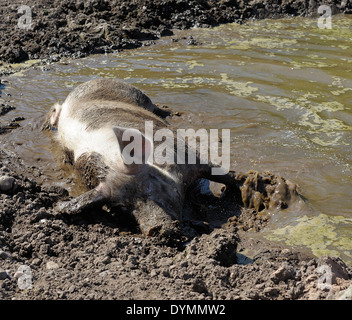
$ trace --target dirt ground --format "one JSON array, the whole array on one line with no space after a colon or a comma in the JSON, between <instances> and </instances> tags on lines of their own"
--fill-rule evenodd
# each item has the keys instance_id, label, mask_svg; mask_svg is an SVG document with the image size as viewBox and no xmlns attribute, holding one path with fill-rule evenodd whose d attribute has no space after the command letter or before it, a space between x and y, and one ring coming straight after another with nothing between
<instances>
[{"instance_id":1,"label":"dirt ground","mask_svg":"<svg viewBox=\"0 0 352 320\"><path fill-rule=\"evenodd\" d=\"M43 186L37 178L43 175L40 166L31 167L11 151L0 148L0 300L29 299L55 300L60 299L133 299L245 300L352 299L352 268L336 257L316 257L271 243L252 239L249 230L260 230L269 222L269 217L255 210L244 210L242 202L233 202L228 196L221 199L194 194L187 198L185 212L190 212L183 226L183 237L170 243L157 238L142 236L127 214L122 215L100 210L70 218L55 215L55 203L69 196L65 188ZM146 45L162 36L172 33L172 28L206 27L233 21L241 23L250 18L279 17L289 15L312 15L321 1L238 1L234 0L214 1L209 0L189 1L178 0L158 1L143 0L139 1L78 1L35 0L17 2L32 6L33 18L32 32L13 28L19 16L16 1L2 1L0 6L1 14L8 18L8 22L0 24L0 61L17 62L28 59L46 58L53 62L62 56L79 57L92 53L107 52ZM323 1L332 5L335 12L352 12L352 1ZM1 138L6 138L6 133L17 128L19 119L0 127ZM2 99L0 110L0 117L15 108ZM5 88L0 81L0 90Z\"/></svg>"},{"instance_id":2,"label":"dirt ground","mask_svg":"<svg viewBox=\"0 0 352 320\"><path fill-rule=\"evenodd\" d=\"M352 4L350 0L278 0L274 1L244 0L137 0L11 0L3 0L0 4L0 60L12 63L30 59L45 58L52 62L64 56L76 58L85 56L92 53L99 53L112 52L151 44L161 37L173 34L172 29L183 29L195 27L208 27L224 23L234 22L242 23L249 19L275 18L291 16L317 16L317 8L322 4L330 6L333 13L352 13ZM31 12L31 20L25 20L26 15L30 13L26 11L17 12L21 5L29 5Z\"/></svg>"},{"instance_id":3,"label":"dirt ground","mask_svg":"<svg viewBox=\"0 0 352 320\"><path fill-rule=\"evenodd\" d=\"M293 250L254 240L246 235L247 230L254 227L261 228L266 224L256 218L256 212L247 212L244 216L230 218L223 228L206 229L201 219L198 226L194 221L184 229L188 241L171 244L164 243L156 238L143 236L126 221L122 221L102 210L88 215L71 218L61 218L54 215L54 204L67 195L67 190L57 187L44 187L35 183L35 176L40 175L40 169L26 166L19 158L2 150L0 154L0 207L0 299L173 299L198 299L202 300L243 299L335 299L346 293L351 281L352 271L341 259L330 257L314 258Z\"/></svg>"}]
</instances>

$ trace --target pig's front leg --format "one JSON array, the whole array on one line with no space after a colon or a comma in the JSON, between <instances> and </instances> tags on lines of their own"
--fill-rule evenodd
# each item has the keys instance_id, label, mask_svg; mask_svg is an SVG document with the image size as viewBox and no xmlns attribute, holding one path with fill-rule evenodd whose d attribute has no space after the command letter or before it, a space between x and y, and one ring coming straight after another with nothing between
<instances>
[{"instance_id":1,"label":"pig's front leg","mask_svg":"<svg viewBox=\"0 0 352 320\"><path fill-rule=\"evenodd\" d=\"M214 168L219 169L220 167L216 165L210 164L203 164L201 165L194 165L189 171L189 167L186 172L186 179L190 182L195 181L199 179L204 179L225 185L227 192L231 193L236 199L242 199L241 188L246 177L241 173L237 173L231 170L223 175L215 175L212 169Z\"/></svg>"},{"instance_id":2,"label":"pig's front leg","mask_svg":"<svg viewBox=\"0 0 352 320\"><path fill-rule=\"evenodd\" d=\"M96 188L85 193L69 201L65 201L58 204L56 208L59 213L63 214L74 215L82 212L88 209L94 208L107 203L110 195L107 188L104 183L100 183Z\"/></svg>"},{"instance_id":3,"label":"pig's front leg","mask_svg":"<svg viewBox=\"0 0 352 320\"><path fill-rule=\"evenodd\" d=\"M196 173L194 175L195 179L202 178L219 183L226 184L227 188L234 189L238 189L242 186L244 181L244 177L243 173L236 173L235 171L231 170L225 174L219 175L213 174L213 169L218 169L221 167L220 166L212 164L203 164L205 165L200 165L195 169Z\"/></svg>"}]
</instances>

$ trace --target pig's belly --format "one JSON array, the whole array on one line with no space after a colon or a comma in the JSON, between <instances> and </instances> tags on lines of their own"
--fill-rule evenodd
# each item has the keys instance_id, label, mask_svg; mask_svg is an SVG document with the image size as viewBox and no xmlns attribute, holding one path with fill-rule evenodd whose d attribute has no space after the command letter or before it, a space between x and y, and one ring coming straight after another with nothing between
<instances>
[{"instance_id":1,"label":"pig's belly","mask_svg":"<svg viewBox=\"0 0 352 320\"><path fill-rule=\"evenodd\" d=\"M104 127L97 130L92 130L88 131L85 129L86 125L76 120L72 119L64 121L60 118L61 125L59 122L58 134L57 138L64 147L73 152L74 156L74 161L76 161L82 154L94 152L101 154L108 165L110 164L117 163L121 156L117 138L112 128L110 127Z\"/></svg>"}]
</instances>

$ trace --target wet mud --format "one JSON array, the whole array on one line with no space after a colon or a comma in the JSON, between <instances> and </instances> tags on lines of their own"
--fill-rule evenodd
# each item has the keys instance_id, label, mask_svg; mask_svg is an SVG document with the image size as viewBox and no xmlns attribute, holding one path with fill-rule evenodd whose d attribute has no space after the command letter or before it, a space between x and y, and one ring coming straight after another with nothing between
<instances>
[{"instance_id":1,"label":"wet mud","mask_svg":"<svg viewBox=\"0 0 352 320\"><path fill-rule=\"evenodd\" d=\"M337 299L348 295L352 271L341 259L329 257L316 258L307 254L261 240L255 240L248 231L261 231L270 220L270 211L278 210L285 215L285 208L299 203L305 205L294 184L268 172L261 173L254 171L235 174L240 189L235 192L225 189L223 185L200 180L194 185L185 202L181 235L172 241L142 235L130 213L104 207L71 217L58 215L55 208L58 202L72 198L66 187L55 184L43 184L47 179L41 163L29 165L11 150L4 149L0 151L0 275L0 299L236 299ZM323 270L328 265L334 280L325 287L320 282L325 276ZM40 125L22 127L23 134L40 134ZM23 288L23 275L32 279Z\"/></svg>"},{"instance_id":2,"label":"wet mud","mask_svg":"<svg viewBox=\"0 0 352 320\"><path fill-rule=\"evenodd\" d=\"M325 257L317 258L305 253L262 240L254 240L248 231L261 231L270 220L270 212L275 211L285 214L285 209L298 204L304 206L305 202L292 182L268 172L251 171L235 175L239 185L237 192L224 189L222 185L199 181L188 194L184 207L182 233L176 241L166 242L159 238L142 236L137 225L128 212L112 211L105 207L95 209L85 214L72 217L56 215L55 208L57 202L72 198L72 193L66 188L65 183L48 185L48 172L43 167L43 161L35 165L23 159L12 148L0 148L0 299L199 299L203 300L222 299L350 299L352 269L339 258ZM55 23L56 27L50 25L50 38L56 39L55 34L64 41L50 45L45 34L38 32L38 39L31 39L33 48L18 32L16 43L16 30L1 38L0 59L10 62L56 55L79 57L88 54L128 48L142 45L141 40L152 41L158 37L169 34L171 28L189 28L195 23L204 27L232 21L242 22L251 17L260 18L287 15L309 15L320 2L284 1L276 7L268 2L251 1L251 8L246 1L222 1L220 6L212 5L212 1L197 1L191 11L192 1L170 1L169 11L160 14L157 2L143 1L136 10L131 1L126 1L119 9L120 15L110 14L120 21L133 20L131 29L116 29L116 34L107 27L98 29L104 33L92 36L93 32L86 32L90 43L84 49L78 32L82 32L80 25L94 28L109 21L107 16L113 1L61 1L57 6L55 1L33 1L43 14L34 27L41 30L49 27L48 23ZM2 144L14 129L22 130L22 134L41 134L39 125L43 119L36 119L36 125L16 129L19 117L8 123L0 123L0 131ZM1 115L9 114L14 107L6 103L6 95L2 93ZM344 8L337 0L334 7L338 12L351 10L351 2L345 2ZM164 17L163 23L152 20L153 12L159 12L157 17ZM143 20L139 10L150 12ZM27 274L30 280L24 285L22 279ZM118 47L113 47L109 39L116 41ZM76 20L78 25L69 24L69 20ZM0 9L10 8L2 4ZM238 6L238 12L230 9ZM1 33L7 29L2 25Z\"/></svg>"}]
</instances>

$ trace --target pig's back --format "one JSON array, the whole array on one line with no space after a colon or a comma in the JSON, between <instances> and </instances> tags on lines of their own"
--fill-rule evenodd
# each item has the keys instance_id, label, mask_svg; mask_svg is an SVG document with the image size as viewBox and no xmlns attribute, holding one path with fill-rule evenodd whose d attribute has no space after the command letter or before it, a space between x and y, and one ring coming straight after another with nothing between
<instances>
[{"instance_id":1,"label":"pig's back","mask_svg":"<svg viewBox=\"0 0 352 320\"><path fill-rule=\"evenodd\" d=\"M90 101L95 100L114 101L118 101L136 105L143 108L153 112L156 107L152 102L150 98L137 88L133 86L123 82L113 79L94 79L79 85L69 94L66 100L67 103L71 104L78 101Z\"/></svg>"},{"instance_id":2,"label":"pig's back","mask_svg":"<svg viewBox=\"0 0 352 320\"><path fill-rule=\"evenodd\" d=\"M69 117L76 119L85 125L85 129L89 131L98 130L104 127L110 127L115 126L138 129L144 133L145 123L147 121L152 121L155 128L161 128L166 127L166 124L157 116L152 113L137 106L123 102L117 101L118 102L108 101L89 101L85 102L79 102L80 106L73 106L69 115Z\"/></svg>"}]
</instances>

